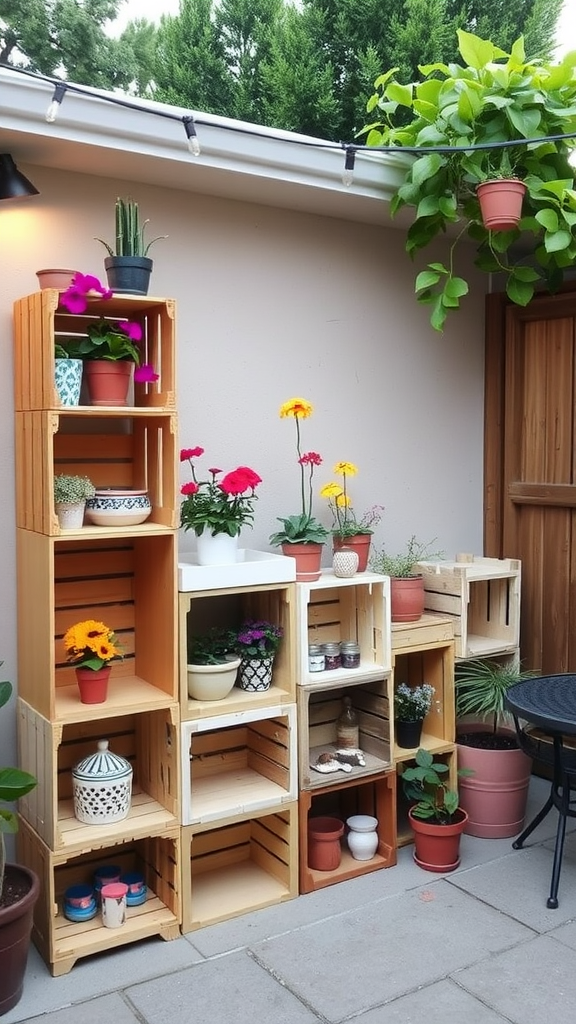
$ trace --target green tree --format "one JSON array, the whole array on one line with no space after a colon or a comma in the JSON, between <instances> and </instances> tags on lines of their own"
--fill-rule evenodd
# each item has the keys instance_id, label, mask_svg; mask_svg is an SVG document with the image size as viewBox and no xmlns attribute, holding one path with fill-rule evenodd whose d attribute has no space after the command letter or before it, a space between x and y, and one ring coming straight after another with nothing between
<instances>
[{"instance_id":1,"label":"green tree","mask_svg":"<svg viewBox=\"0 0 576 1024\"><path fill-rule=\"evenodd\" d=\"M215 23L225 50L228 67L233 79L233 105L229 115L250 122L262 123L261 95L262 91L260 72L263 61L270 57L274 40L284 8L284 0L220 0L215 7Z\"/></svg>"},{"instance_id":2,"label":"green tree","mask_svg":"<svg viewBox=\"0 0 576 1024\"><path fill-rule=\"evenodd\" d=\"M233 84L228 68L224 45L212 17L213 0L181 0L180 11L177 16L163 16L158 31L156 52L154 66L155 98L164 102L221 115L231 115Z\"/></svg>"}]
</instances>

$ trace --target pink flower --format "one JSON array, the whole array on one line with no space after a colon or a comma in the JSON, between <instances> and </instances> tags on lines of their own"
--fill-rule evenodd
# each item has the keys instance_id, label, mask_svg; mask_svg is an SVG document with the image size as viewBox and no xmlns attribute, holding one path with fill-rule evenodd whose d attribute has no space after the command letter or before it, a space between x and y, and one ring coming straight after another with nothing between
<instances>
[{"instance_id":1,"label":"pink flower","mask_svg":"<svg viewBox=\"0 0 576 1024\"><path fill-rule=\"evenodd\" d=\"M197 493L199 489L198 485L194 482L190 482L185 484L181 488L181 493L184 495L193 495Z\"/></svg>"},{"instance_id":2,"label":"pink flower","mask_svg":"<svg viewBox=\"0 0 576 1024\"><path fill-rule=\"evenodd\" d=\"M298 461L300 465L305 465L318 466L322 464L322 457L317 453L313 451L305 453L300 457Z\"/></svg>"},{"instance_id":3,"label":"pink flower","mask_svg":"<svg viewBox=\"0 0 576 1024\"><path fill-rule=\"evenodd\" d=\"M222 469L213 467L208 469L209 473L213 476L216 476L222 472Z\"/></svg>"},{"instance_id":4,"label":"pink flower","mask_svg":"<svg viewBox=\"0 0 576 1024\"><path fill-rule=\"evenodd\" d=\"M72 279L72 283L66 291L61 294L60 301L60 305L68 309L68 311L74 314L84 313L87 308L87 295L91 292L96 292L100 294L102 299L108 299L112 297L112 291L102 285L98 278L92 275L87 275L77 272Z\"/></svg>"},{"instance_id":5,"label":"pink flower","mask_svg":"<svg viewBox=\"0 0 576 1024\"><path fill-rule=\"evenodd\" d=\"M134 376L134 381L140 383L148 383L157 381L159 378L159 374L155 373L154 368L151 364L144 364L138 367L135 367Z\"/></svg>"},{"instance_id":6,"label":"pink flower","mask_svg":"<svg viewBox=\"0 0 576 1024\"><path fill-rule=\"evenodd\" d=\"M257 487L262 482L262 478L254 471L250 467L241 466L237 468L236 473L240 474L241 473L243 474L249 486L253 488Z\"/></svg>"},{"instance_id":7,"label":"pink flower","mask_svg":"<svg viewBox=\"0 0 576 1024\"><path fill-rule=\"evenodd\" d=\"M244 473L238 469L225 475L219 485L219 486L224 493L230 495L239 495L250 489L251 485L247 479Z\"/></svg>"},{"instance_id":8,"label":"pink flower","mask_svg":"<svg viewBox=\"0 0 576 1024\"><path fill-rule=\"evenodd\" d=\"M142 338L142 327L137 323L128 321L118 322L118 328L124 332L132 341L140 341Z\"/></svg>"},{"instance_id":9,"label":"pink flower","mask_svg":"<svg viewBox=\"0 0 576 1024\"><path fill-rule=\"evenodd\" d=\"M180 461L186 461L191 458L198 457L205 453L202 447L196 446L198 447L187 449L182 449L180 453Z\"/></svg>"}]
</instances>

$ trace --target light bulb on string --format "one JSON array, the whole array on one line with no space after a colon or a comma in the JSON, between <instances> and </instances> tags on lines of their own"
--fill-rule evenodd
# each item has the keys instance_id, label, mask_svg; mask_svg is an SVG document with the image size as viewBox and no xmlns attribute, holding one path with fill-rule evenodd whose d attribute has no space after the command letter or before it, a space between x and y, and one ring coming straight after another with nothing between
<instances>
[{"instance_id":1,"label":"light bulb on string","mask_svg":"<svg viewBox=\"0 0 576 1024\"><path fill-rule=\"evenodd\" d=\"M348 146L346 148L345 165L342 177L343 184L348 187L352 185L354 176L354 171L356 151L354 147Z\"/></svg>"},{"instance_id":2,"label":"light bulb on string","mask_svg":"<svg viewBox=\"0 0 576 1024\"><path fill-rule=\"evenodd\" d=\"M48 123L52 123L56 121L60 108L61 104L66 92L66 85L62 84L57 84L55 87L51 102L48 107L45 115L45 119Z\"/></svg>"},{"instance_id":3,"label":"light bulb on string","mask_svg":"<svg viewBox=\"0 0 576 1024\"><path fill-rule=\"evenodd\" d=\"M197 135L193 115L185 115L182 119L187 137L189 151L195 156L199 156L201 152L200 144Z\"/></svg>"}]
</instances>

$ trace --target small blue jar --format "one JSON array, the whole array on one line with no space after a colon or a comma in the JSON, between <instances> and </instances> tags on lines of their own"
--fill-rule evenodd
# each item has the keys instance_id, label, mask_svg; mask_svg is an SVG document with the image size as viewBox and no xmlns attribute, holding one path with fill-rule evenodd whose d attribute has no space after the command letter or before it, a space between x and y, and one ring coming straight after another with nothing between
<instances>
[{"instance_id":1,"label":"small blue jar","mask_svg":"<svg viewBox=\"0 0 576 1024\"><path fill-rule=\"evenodd\" d=\"M94 889L97 900L100 900L100 895L102 886L110 883L119 882L122 870L120 866L116 865L109 865L105 864L96 869L94 876Z\"/></svg>"},{"instance_id":2,"label":"small blue jar","mask_svg":"<svg viewBox=\"0 0 576 1024\"><path fill-rule=\"evenodd\" d=\"M96 916L97 910L97 904L92 886L85 884L79 884L70 887L65 891L63 908L64 916L71 921L76 922L86 921L91 919Z\"/></svg>"},{"instance_id":3,"label":"small blue jar","mask_svg":"<svg viewBox=\"0 0 576 1024\"><path fill-rule=\"evenodd\" d=\"M126 904L128 907L141 905L145 903L147 898L147 887L144 880L144 876L137 872L123 874L120 878L120 882L124 883L128 888L126 896Z\"/></svg>"}]
</instances>

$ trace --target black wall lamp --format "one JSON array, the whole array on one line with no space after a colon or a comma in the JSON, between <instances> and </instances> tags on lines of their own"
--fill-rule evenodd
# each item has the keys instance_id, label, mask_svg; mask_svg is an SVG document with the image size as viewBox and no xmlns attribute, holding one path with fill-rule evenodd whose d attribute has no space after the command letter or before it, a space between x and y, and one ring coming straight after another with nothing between
<instances>
[{"instance_id":1,"label":"black wall lamp","mask_svg":"<svg viewBox=\"0 0 576 1024\"><path fill-rule=\"evenodd\" d=\"M11 155L6 153L0 155L0 200L4 200L25 197L39 194L39 190L19 171Z\"/></svg>"}]
</instances>

